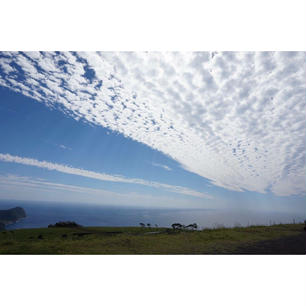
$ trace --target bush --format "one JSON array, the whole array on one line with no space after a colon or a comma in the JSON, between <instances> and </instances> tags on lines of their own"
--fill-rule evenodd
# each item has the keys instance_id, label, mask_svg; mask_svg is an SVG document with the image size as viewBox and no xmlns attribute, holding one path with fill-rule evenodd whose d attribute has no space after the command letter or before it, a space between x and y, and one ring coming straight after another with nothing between
<instances>
[{"instance_id":1,"label":"bush","mask_svg":"<svg viewBox=\"0 0 306 306\"><path fill-rule=\"evenodd\" d=\"M48 225L48 228L59 227L66 227L71 228L80 227L82 226L73 221L60 221L62 222L57 222L57 223L53 225L51 224Z\"/></svg>"},{"instance_id":2,"label":"bush","mask_svg":"<svg viewBox=\"0 0 306 306\"><path fill-rule=\"evenodd\" d=\"M181 230L183 227L183 225L179 223L173 223L171 226L173 229L174 230L179 229L177 230Z\"/></svg>"}]
</instances>

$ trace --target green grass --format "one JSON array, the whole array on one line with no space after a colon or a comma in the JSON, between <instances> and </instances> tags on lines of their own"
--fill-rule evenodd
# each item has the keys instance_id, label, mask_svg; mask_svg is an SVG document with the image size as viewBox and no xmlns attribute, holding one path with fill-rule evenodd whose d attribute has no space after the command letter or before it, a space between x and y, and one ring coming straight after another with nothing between
<instances>
[{"instance_id":1,"label":"green grass","mask_svg":"<svg viewBox=\"0 0 306 306\"><path fill-rule=\"evenodd\" d=\"M239 227L233 228L206 229L201 231L174 231L164 228L153 229L136 227L93 227L71 228L54 228L22 229L0 232L0 254L233 254L241 246L249 245L266 240L272 240L284 237L299 235L303 230L303 225L299 224L283 224L285 225ZM163 233L150 235L145 232L160 231ZM89 233L82 236L77 235L82 233ZM41 235L42 239L37 238Z\"/></svg>"}]
</instances>

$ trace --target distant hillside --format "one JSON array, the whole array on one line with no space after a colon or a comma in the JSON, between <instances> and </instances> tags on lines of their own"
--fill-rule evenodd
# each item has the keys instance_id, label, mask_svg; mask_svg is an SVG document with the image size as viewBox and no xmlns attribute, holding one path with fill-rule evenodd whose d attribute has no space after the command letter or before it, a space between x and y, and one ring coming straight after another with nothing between
<instances>
[{"instance_id":1,"label":"distant hillside","mask_svg":"<svg viewBox=\"0 0 306 306\"><path fill-rule=\"evenodd\" d=\"M0 210L0 229L4 229L5 225L11 224L16 222L20 219L26 217L26 214L23 208L19 207L14 207L16 208L13 208L5 210Z\"/></svg>"}]
</instances>

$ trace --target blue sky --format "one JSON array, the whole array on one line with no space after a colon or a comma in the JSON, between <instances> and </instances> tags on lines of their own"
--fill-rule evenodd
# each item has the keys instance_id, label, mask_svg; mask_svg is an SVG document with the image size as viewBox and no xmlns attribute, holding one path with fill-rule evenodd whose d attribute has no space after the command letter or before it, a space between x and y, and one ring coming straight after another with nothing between
<instances>
[{"instance_id":1,"label":"blue sky","mask_svg":"<svg viewBox=\"0 0 306 306\"><path fill-rule=\"evenodd\" d=\"M192 53L126 52L82 53L54 52L0 52L0 199L93 203L110 205L143 206L149 207L220 208L269 211L291 211L302 212L306 209L305 188L305 53L282 52L240 53L196 52Z\"/></svg>"}]
</instances>

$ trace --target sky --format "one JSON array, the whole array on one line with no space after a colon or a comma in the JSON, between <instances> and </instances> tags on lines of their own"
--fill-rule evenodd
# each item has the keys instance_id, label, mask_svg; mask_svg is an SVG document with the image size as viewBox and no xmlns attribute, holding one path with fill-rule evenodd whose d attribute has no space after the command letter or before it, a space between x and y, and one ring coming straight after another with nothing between
<instances>
[{"instance_id":1,"label":"sky","mask_svg":"<svg viewBox=\"0 0 306 306\"><path fill-rule=\"evenodd\" d=\"M306 134L306 69L305 52L22 52L0 52L0 199L88 203L163 208L208 208L269 211L305 212L306 204Z\"/></svg>"}]
</instances>

